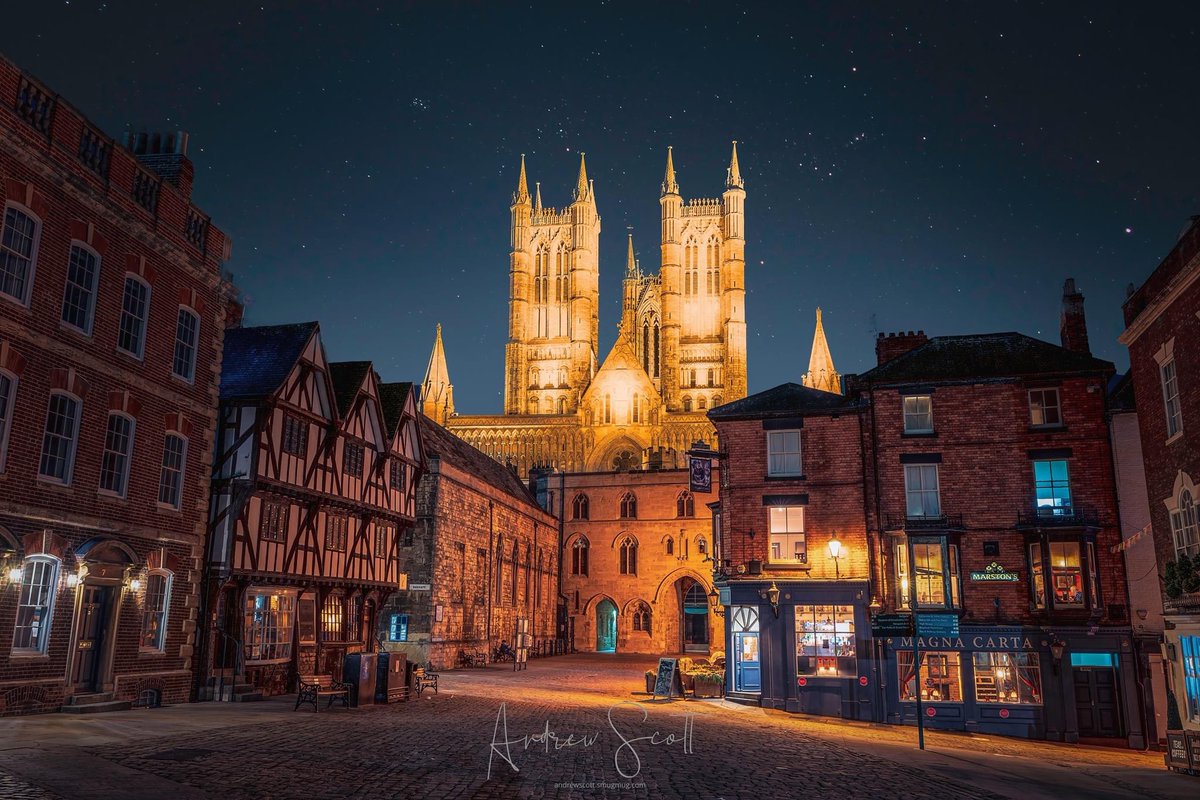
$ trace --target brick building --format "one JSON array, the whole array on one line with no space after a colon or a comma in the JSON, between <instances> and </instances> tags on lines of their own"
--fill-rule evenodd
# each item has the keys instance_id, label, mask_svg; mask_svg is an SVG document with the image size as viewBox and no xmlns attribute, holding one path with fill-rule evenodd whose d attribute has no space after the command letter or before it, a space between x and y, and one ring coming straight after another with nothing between
<instances>
[{"instance_id":1,"label":"brick building","mask_svg":"<svg viewBox=\"0 0 1200 800\"><path fill-rule=\"evenodd\" d=\"M789 383L710 410L724 454L719 510L718 582L726 617L728 694L733 697L760 702L765 707L858 719L875 719L872 661L866 646L870 611L870 565L875 557L867 533L860 405L844 396Z\"/></svg>"},{"instance_id":2,"label":"brick building","mask_svg":"<svg viewBox=\"0 0 1200 800\"><path fill-rule=\"evenodd\" d=\"M73 107L9 61L0 59L0 384L0 714L127 707L129 703L182 702L190 698L197 619L198 573L204 535L217 378L230 287L222 279L221 264L229 255L229 241L191 201L193 171L183 134L134 137L129 149L119 146Z\"/></svg>"},{"instance_id":3,"label":"brick building","mask_svg":"<svg viewBox=\"0 0 1200 800\"><path fill-rule=\"evenodd\" d=\"M415 485L425 466L412 385L383 388L370 362L328 363L316 322L234 329L227 332L212 480L212 500L204 590L205 650L201 655L205 697L238 695L279 694L293 690L297 675L330 674L340 680L346 654L375 651L379 609L402 583L400 544L415 519Z\"/></svg>"},{"instance_id":4,"label":"brick building","mask_svg":"<svg viewBox=\"0 0 1200 800\"><path fill-rule=\"evenodd\" d=\"M538 498L563 522L562 591L567 606L566 637L577 651L708 654L724 650L723 619L717 612L713 585L712 516L709 506L716 496L690 492L687 469L650 469L618 472L568 473L538 473L536 480Z\"/></svg>"},{"instance_id":5,"label":"brick building","mask_svg":"<svg viewBox=\"0 0 1200 800\"><path fill-rule=\"evenodd\" d=\"M1128 297L1124 305L1126 328L1119 340L1129 348L1132 377L1137 403L1148 500L1155 547L1164 582L1165 645L1166 667L1172 694L1168 709L1169 728L1191 736L1195 750L1200 753L1200 523L1196 505L1200 502L1200 326L1200 217L1194 217L1185 232L1147 280Z\"/></svg>"},{"instance_id":6,"label":"brick building","mask_svg":"<svg viewBox=\"0 0 1200 800\"><path fill-rule=\"evenodd\" d=\"M431 664L436 670L459 666L459 652L478 650L490 655L503 641L515 647L518 626L524 626L533 646L558 636L558 576L560 545L557 521L536 503L527 486L511 471L425 416L420 414L420 428L429 468L416 487L416 526L402 542L400 562L408 581L406 590L395 594L380 617L386 649L405 652L410 663Z\"/></svg>"},{"instance_id":7,"label":"brick building","mask_svg":"<svg viewBox=\"0 0 1200 800\"><path fill-rule=\"evenodd\" d=\"M917 690L929 725L1066 741L1119 738L1138 748L1143 740L1123 559L1115 549L1120 542L1105 401L1113 366L1088 353L1081 297L1069 281L1064 294L1062 347L1013 333L927 338L922 332L880 337L877 368L847 379L847 398L786 385L710 411L728 458L721 500L722 559L728 561L731 691L755 694L764 705L899 723L915 721ZM866 616L870 611L937 616L954 634L920 636L921 678L914 681L912 636L873 637ZM738 685L739 661L760 648L762 686ZM837 529L842 580L829 582L832 552L826 545ZM773 562L794 550L802 555L777 574Z\"/></svg>"}]
</instances>

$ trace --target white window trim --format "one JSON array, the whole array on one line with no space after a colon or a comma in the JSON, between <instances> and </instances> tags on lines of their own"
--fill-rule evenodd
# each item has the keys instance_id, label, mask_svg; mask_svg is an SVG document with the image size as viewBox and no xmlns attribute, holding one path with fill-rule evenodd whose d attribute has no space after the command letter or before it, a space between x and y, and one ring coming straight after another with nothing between
<instances>
[{"instance_id":1,"label":"white window trim","mask_svg":"<svg viewBox=\"0 0 1200 800\"><path fill-rule=\"evenodd\" d=\"M7 416L3 433L0 437L0 475L6 471L7 451L11 430L13 426L13 420L19 383L19 377L8 370L0 369L0 374L9 379L11 384L8 403Z\"/></svg>"},{"instance_id":2,"label":"white window trim","mask_svg":"<svg viewBox=\"0 0 1200 800\"><path fill-rule=\"evenodd\" d=\"M802 428L765 431L766 443L767 477L799 477L804 475L804 466L803 453L804 449ZM799 448L796 452L799 463L799 470L794 472L776 471L772 470L771 465L772 450L771 445L771 436L779 434L793 433L797 434Z\"/></svg>"},{"instance_id":3,"label":"white window trim","mask_svg":"<svg viewBox=\"0 0 1200 800\"><path fill-rule=\"evenodd\" d=\"M83 410L83 399L72 393L59 390L55 390L50 393L46 408L46 413L41 432L41 439L38 449L38 469L37 480L55 485L70 486L73 481L73 475L82 422ZM69 398L76 403L76 414L71 443L67 455L67 461L64 478L60 479L51 475L46 475L41 472L41 461L44 454L46 427L49 418L50 404L56 395L61 395Z\"/></svg>"},{"instance_id":4,"label":"white window trim","mask_svg":"<svg viewBox=\"0 0 1200 800\"><path fill-rule=\"evenodd\" d=\"M170 611L171 592L173 588L174 572L164 568L150 570L147 574L146 588L147 594L149 589L149 578L156 575L165 576L164 598L162 612L162 622L158 631L159 643L158 647L150 647L143 644L145 632L145 616L147 609L143 607L141 624L139 631L139 652L160 654L166 652L166 636ZM147 601L143 595L143 604Z\"/></svg>"},{"instance_id":5,"label":"white window trim","mask_svg":"<svg viewBox=\"0 0 1200 800\"><path fill-rule=\"evenodd\" d=\"M45 618L45 624L39 637L38 648L19 648L15 646L17 631L14 617L13 633L10 641L11 645L10 658L43 656L47 653L55 610L58 591L58 585L61 572L61 561L57 558L44 554L37 554L26 558L22 566L22 578L16 587L18 594L15 610L19 614L20 597L23 592L25 568L32 562L39 561L50 563L52 571L47 585L48 589Z\"/></svg>"},{"instance_id":6,"label":"white window trim","mask_svg":"<svg viewBox=\"0 0 1200 800\"><path fill-rule=\"evenodd\" d=\"M181 304L176 315L176 328L172 351L172 364L171 375L190 384L194 384L198 366L199 356L201 324L201 316L196 310L189 306ZM190 366L190 375L183 375L175 371L174 364L174 351L179 342L179 314L185 312L189 314L195 319L195 336L192 346L192 356Z\"/></svg>"},{"instance_id":7,"label":"white window trim","mask_svg":"<svg viewBox=\"0 0 1200 800\"><path fill-rule=\"evenodd\" d=\"M1184 430L1181 397L1181 392L1179 388L1179 376L1177 363L1172 356L1158 365L1159 378L1164 408L1164 418L1167 434L1167 442L1173 441L1182 435ZM1178 426L1174 432L1171 431L1172 416L1170 412L1168 391L1165 371L1168 365L1172 368L1175 391L1176 417Z\"/></svg>"},{"instance_id":8,"label":"white window trim","mask_svg":"<svg viewBox=\"0 0 1200 800\"><path fill-rule=\"evenodd\" d=\"M122 492L115 492L102 486L98 487L97 492L102 495L124 499L128 496L129 480L136 439L136 432L137 422L135 417L123 411L109 411L105 421L105 440L102 444L100 471L100 481L103 477L103 456L107 451L106 444L108 422L112 416L120 416L125 418L130 422L129 449L125 462L121 482Z\"/></svg>"},{"instance_id":9,"label":"white window trim","mask_svg":"<svg viewBox=\"0 0 1200 800\"><path fill-rule=\"evenodd\" d=\"M937 516L943 516L943 508L940 496L941 480L939 463L933 463L931 464L904 464L905 502L905 508L906 518L912 518L908 514L908 500L910 491L909 482L909 467L921 468L933 466L936 479ZM927 491L924 488L917 491Z\"/></svg>"},{"instance_id":10,"label":"white window trim","mask_svg":"<svg viewBox=\"0 0 1200 800\"><path fill-rule=\"evenodd\" d=\"M178 431L168 430L164 434L162 456L160 463L160 479L156 504L159 508L177 511L181 509L184 490L184 484L187 472L187 457L190 443L188 437ZM165 468L165 463L167 440L171 437L178 437L183 443L181 456L177 503L173 505L161 502L162 475Z\"/></svg>"},{"instance_id":11,"label":"white window trim","mask_svg":"<svg viewBox=\"0 0 1200 800\"><path fill-rule=\"evenodd\" d=\"M12 207L35 222L35 227L30 255L29 273L26 280L25 293L24 298L17 298L4 292L0 292L0 298L27 308L30 306L38 259L43 222L41 218L25 205L14 201L5 203L0 221L0 236L2 236L7 210Z\"/></svg>"},{"instance_id":12,"label":"white window trim","mask_svg":"<svg viewBox=\"0 0 1200 800\"><path fill-rule=\"evenodd\" d=\"M141 362L144 358L145 347L149 334L150 314L153 289L152 285L140 275L127 271L121 285L121 309L118 313L117 344L116 348L118 352L125 354ZM139 340L139 352L134 352L123 348L120 343L120 319L124 312L124 298L126 282L132 279L142 284L146 288L145 313L143 321L142 334Z\"/></svg>"},{"instance_id":13,"label":"white window trim","mask_svg":"<svg viewBox=\"0 0 1200 800\"><path fill-rule=\"evenodd\" d=\"M915 393L911 394L902 395L901 400L902 427L905 434L926 434L935 432L932 409L932 393ZM908 398L920 398L922 397L927 398L929 403L929 428L908 428L908 415L905 410L905 403Z\"/></svg>"},{"instance_id":14,"label":"white window trim","mask_svg":"<svg viewBox=\"0 0 1200 800\"><path fill-rule=\"evenodd\" d=\"M86 326L82 328L62 318L62 308L60 303L59 320L61 326L91 338L94 327L95 314L97 305L102 265L102 256L85 241L73 239L69 242L67 269L64 278L63 301L65 302L67 289L70 285L69 281L70 267L70 251L76 247L92 255L95 259L95 267L89 305L86 317Z\"/></svg>"}]
</instances>

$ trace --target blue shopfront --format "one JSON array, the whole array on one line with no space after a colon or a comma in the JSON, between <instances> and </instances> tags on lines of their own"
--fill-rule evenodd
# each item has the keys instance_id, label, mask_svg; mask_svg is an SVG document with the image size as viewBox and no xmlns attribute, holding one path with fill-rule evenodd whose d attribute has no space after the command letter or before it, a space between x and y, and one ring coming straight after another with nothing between
<instances>
[{"instance_id":1,"label":"blue shopfront","mask_svg":"<svg viewBox=\"0 0 1200 800\"><path fill-rule=\"evenodd\" d=\"M728 698L788 711L858 720L875 720L876 672L871 650L867 583L860 581L780 581L768 580L735 580L721 590L726 609Z\"/></svg>"},{"instance_id":2,"label":"blue shopfront","mask_svg":"<svg viewBox=\"0 0 1200 800\"><path fill-rule=\"evenodd\" d=\"M915 642L921 673L916 675L912 637L899 637L877 640L882 659L880 687L883 695L884 722L916 724L918 690L923 718L927 727L1058 741L1122 741L1134 748L1143 746L1131 637L1128 629L1044 628L963 625L958 635L919 637Z\"/></svg>"}]
</instances>

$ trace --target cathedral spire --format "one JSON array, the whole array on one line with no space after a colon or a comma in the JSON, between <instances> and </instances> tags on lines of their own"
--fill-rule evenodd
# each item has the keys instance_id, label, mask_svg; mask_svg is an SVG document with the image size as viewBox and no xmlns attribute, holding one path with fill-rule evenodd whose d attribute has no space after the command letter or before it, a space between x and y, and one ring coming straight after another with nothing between
<instances>
[{"instance_id":1,"label":"cathedral spire","mask_svg":"<svg viewBox=\"0 0 1200 800\"><path fill-rule=\"evenodd\" d=\"M521 153L520 162L520 171L517 191L514 195L514 204L527 204L529 201L529 195L527 187L527 183L525 161L525 155Z\"/></svg>"},{"instance_id":2,"label":"cathedral spire","mask_svg":"<svg viewBox=\"0 0 1200 800\"><path fill-rule=\"evenodd\" d=\"M841 383L840 376L835 369L823 327L821 308L816 309L816 323L808 372L802 377L802 384L807 387L837 394L841 394Z\"/></svg>"},{"instance_id":3,"label":"cathedral spire","mask_svg":"<svg viewBox=\"0 0 1200 800\"><path fill-rule=\"evenodd\" d=\"M442 338L442 327L440 323L436 326L436 338L421 389L421 401L423 414L440 424L444 425L447 419L454 414L453 387L449 379L448 371Z\"/></svg>"},{"instance_id":4,"label":"cathedral spire","mask_svg":"<svg viewBox=\"0 0 1200 800\"><path fill-rule=\"evenodd\" d=\"M727 188L744 188L744 181L741 175L738 161L737 148L737 141L733 140L732 154L730 165L727 172ZM818 320L819 318L819 309L818 311Z\"/></svg>"},{"instance_id":5,"label":"cathedral spire","mask_svg":"<svg viewBox=\"0 0 1200 800\"><path fill-rule=\"evenodd\" d=\"M632 240L632 235L631 231L628 235L627 266L626 277L637 277L637 264L635 258L634 248Z\"/></svg>"},{"instance_id":6,"label":"cathedral spire","mask_svg":"<svg viewBox=\"0 0 1200 800\"><path fill-rule=\"evenodd\" d=\"M679 187L676 181L675 169L673 164L672 147L668 145L668 151L664 179L662 185L662 195L673 194L678 194Z\"/></svg>"},{"instance_id":7,"label":"cathedral spire","mask_svg":"<svg viewBox=\"0 0 1200 800\"><path fill-rule=\"evenodd\" d=\"M589 183L586 170L586 164L585 153L581 152L580 168L576 187L574 191L574 199L577 201L583 201L588 198L589 188Z\"/></svg>"},{"instance_id":8,"label":"cathedral spire","mask_svg":"<svg viewBox=\"0 0 1200 800\"><path fill-rule=\"evenodd\" d=\"M535 182L535 197L533 209L540 211L542 208L542 201L540 191L540 182Z\"/></svg>"}]
</instances>

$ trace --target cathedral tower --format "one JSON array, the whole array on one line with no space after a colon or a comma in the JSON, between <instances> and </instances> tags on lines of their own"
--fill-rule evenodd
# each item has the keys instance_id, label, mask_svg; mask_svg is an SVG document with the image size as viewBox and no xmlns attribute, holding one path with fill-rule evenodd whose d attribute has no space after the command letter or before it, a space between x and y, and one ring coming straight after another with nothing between
<instances>
[{"instance_id":1,"label":"cathedral tower","mask_svg":"<svg viewBox=\"0 0 1200 800\"><path fill-rule=\"evenodd\" d=\"M582 154L572 204L562 209L543 207L539 183L533 202L528 194L524 158L511 210L510 297L509 339L506 350L505 414L575 414L580 397L590 381L595 367L598 332L598 250L600 219L596 209L594 184L588 179L585 160Z\"/></svg>"},{"instance_id":2,"label":"cathedral tower","mask_svg":"<svg viewBox=\"0 0 1200 800\"><path fill-rule=\"evenodd\" d=\"M744 212L745 190L738 162L737 144L734 140L723 200L723 222L724 240L722 249L721 284L721 318L724 322L725 374L726 401L744 397L747 393L747 346L746 335L744 257L745 238L744 227Z\"/></svg>"}]
</instances>

